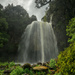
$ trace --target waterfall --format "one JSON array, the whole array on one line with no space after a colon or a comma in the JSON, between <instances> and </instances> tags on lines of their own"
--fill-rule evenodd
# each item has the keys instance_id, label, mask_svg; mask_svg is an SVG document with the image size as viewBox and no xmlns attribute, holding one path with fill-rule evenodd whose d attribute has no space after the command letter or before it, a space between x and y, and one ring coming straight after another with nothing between
<instances>
[{"instance_id":1,"label":"waterfall","mask_svg":"<svg viewBox=\"0 0 75 75\"><path fill-rule=\"evenodd\" d=\"M41 53L42 57L41 55L42 59L42 64L44 61L44 46L43 35L43 31L41 21L40 24L40 33L41 37L40 35L41 41L41 51L42 55Z\"/></svg>"},{"instance_id":2,"label":"waterfall","mask_svg":"<svg viewBox=\"0 0 75 75\"><path fill-rule=\"evenodd\" d=\"M51 17L51 21L50 19L51 22L50 23L44 22L34 21L29 25L27 27L25 30L25 31L22 36L21 39L21 43L20 41L18 52L19 52L17 60L18 62L27 63L32 63L43 62L41 63L46 62L51 60L49 59L56 58L58 54L57 42L56 39L52 26L52 15Z\"/></svg>"}]
</instances>

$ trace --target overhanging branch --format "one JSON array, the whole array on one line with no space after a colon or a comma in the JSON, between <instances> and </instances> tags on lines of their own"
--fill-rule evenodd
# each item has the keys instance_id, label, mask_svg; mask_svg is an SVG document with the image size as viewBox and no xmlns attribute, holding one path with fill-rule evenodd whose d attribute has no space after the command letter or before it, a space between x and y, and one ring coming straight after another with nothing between
<instances>
[{"instance_id":1,"label":"overhanging branch","mask_svg":"<svg viewBox=\"0 0 75 75\"><path fill-rule=\"evenodd\" d=\"M51 2L51 0L43 2L42 0L38 0L40 1L36 0L35 3L36 3L36 7L39 8Z\"/></svg>"}]
</instances>

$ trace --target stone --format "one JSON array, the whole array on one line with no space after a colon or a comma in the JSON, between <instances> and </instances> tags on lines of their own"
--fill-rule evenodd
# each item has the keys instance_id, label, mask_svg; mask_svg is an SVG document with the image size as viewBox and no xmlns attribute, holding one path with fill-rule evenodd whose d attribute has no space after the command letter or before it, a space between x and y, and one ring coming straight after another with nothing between
<instances>
[{"instance_id":1,"label":"stone","mask_svg":"<svg viewBox=\"0 0 75 75\"><path fill-rule=\"evenodd\" d=\"M44 66L37 66L32 68L34 69L32 70L37 71L47 71L48 69L48 67Z\"/></svg>"},{"instance_id":2,"label":"stone","mask_svg":"<svg viewBox=\"0 0 75 75\"><path fill-rule=\"evenodd\" d=\"M49 61L46 63L49 64L51 62Z\"/></svg>"},{"instance_id":3,"label":"stone","mask_svg":"<svg viewBox=\"0 0 75 75\"><path fill-rule=\"evenodd\" d=\"M47 63L44 63L41 65L46 66L47 66Z\"/></svg>"},{"instance_id":4,"label":"stone","mask_svg":"<svg viewBox=\"0 0 75 75\"><path fill-rule=\"evenodd\" d=\"M38 64L33 64L32 67L34 67Z\"/></svg>"},{"instance_id":5,"label":"stone","mask_svg":"<svg viewBox=\"0 0 75 75\"><path fill-rule=\"evenodd\" d=\"M24 64L22 67L23 69L28 68L28 69L32 68L30 64L28 63Z\"/></svg>"},{"instance_id":6,"label":"stone","mask_svg":"<svg viewBox=\"0 0 75 75\"><path fill-rule=\"evenodd\" d=\"M0 68L0 70L3 70L7 67L2 65L1 65Z\"/></svg>"},{"instance_id":7,"label":"stone","mask_svg":"<svg viewBox=\"0 0 75 75\"><path fill-rule=\"evenodd\" d=\"M5 69L4 74L10 74L11 72L11 70L6 70Z\"/></svg>"},{"instance_id":8,"label":"stone","mask_svg":"<svg viewBox=\"0 0 75 75\"><path fill-rule=\"evenodd\" d=\"M38 62L37 65L42 65L42 63L40 62Z\"/></svg>"}]
</instances>

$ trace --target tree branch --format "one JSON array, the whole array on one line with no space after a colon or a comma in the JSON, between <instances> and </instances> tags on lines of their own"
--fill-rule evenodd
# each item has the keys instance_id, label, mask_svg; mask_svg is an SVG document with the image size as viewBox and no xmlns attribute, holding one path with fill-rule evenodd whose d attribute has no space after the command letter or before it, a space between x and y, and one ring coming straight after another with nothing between
<instances>
[{"instance_id":1,"label":"tree branch","mask_svg":"<svg viewBox=\"0 0 75 75\"><path fill-rule=\"evenodd\" d=\"M35 1L37 9L38 8L39 8L51 2L51 0L43 2L39 1Z\"/></svg>"}]
</instances>

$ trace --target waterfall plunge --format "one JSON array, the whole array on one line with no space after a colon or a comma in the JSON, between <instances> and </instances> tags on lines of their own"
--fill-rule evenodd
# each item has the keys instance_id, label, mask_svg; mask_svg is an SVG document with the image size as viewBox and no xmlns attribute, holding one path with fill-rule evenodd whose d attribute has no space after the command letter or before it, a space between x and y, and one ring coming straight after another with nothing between
<instances>
[{"instance_id":1,"label":"waterfall plunge","mask_svg":"<svg viewBox=\"0 0 75 75\"><path fill-rule=\"evenodd\" d=\"M41 63L45 62L50 61L51 58L56 58L58 54L58 51L56 38L53 30L51 24L53 23L41 22L35 21L33 22L31 23L33 24L28 25L24 33L21 38L22 39L19 46L19 49L18 62L27 63L32 63L43 62Z\"/></svg>"}]
</instances>

